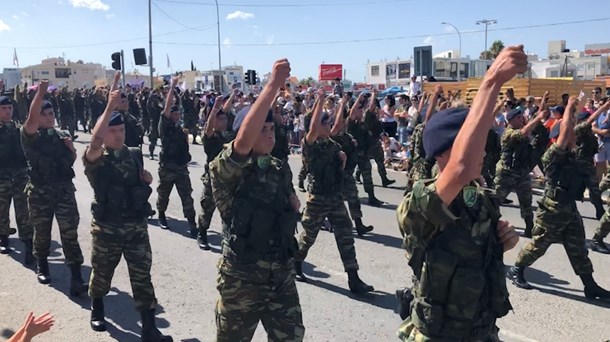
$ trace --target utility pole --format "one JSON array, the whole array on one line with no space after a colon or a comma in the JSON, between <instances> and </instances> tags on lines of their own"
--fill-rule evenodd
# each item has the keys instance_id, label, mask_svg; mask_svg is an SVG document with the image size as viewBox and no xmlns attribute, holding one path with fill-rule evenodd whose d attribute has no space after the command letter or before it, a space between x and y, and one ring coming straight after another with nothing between
<instances>
[{"instance_id":1,"label":"utility pole","mask_svg":"<svg viewBox=\"0 0 610 342\"><path fill-rule=\"evenodd\" d=\"M220 22L219 9L218 0L215 0L217 13L217 28L218 50L218 67L220 88L219 89L222 94L223 91L223 79L222 75L221 54L221 50L220 29Z\"/></svg>"},{"instance_id":2,"label":"utility pole","mask_svg":"<svg viewBox=\"0 0 610 342\"><path fill-rule=\"evenodd\" d=\"M125 63L124 54L123 50L121 50L121 54L122 78L122 83L123 91L125 91L125 82L126 84L125 75Z\"/></svg>"},{"instance_id":3,"label":"utility pole","mask_svg":"<svg viewBox=\"0 0 610 342\"><path fill-rule=\"evenodd\" d=\"M151 90L155 89L154 88L154 81L153 70L154 72L153 64L153 60L152 39L152 0L149 0L148 3L149 28L149 59L150 77Z\"/></svg>"},{"instance_id":4,"label":"utility pole","mask_svg":"<svg viewBox=\"0 0 610 342\"><path fill-rule=\"evenodd\" d=\"M446 22L442 22L441 24L448 25L454 28L458 35L459 39L459 54L458 63L457 82L461 81L461 68L462 48L462 43L461 34L457 27L450 23ZM487 43L488 42L484 43L487 44Z\"/></svg>"},{"instance_id":5,"label":"utility pole","mask_svg":"<svg viewBox=\"0 0 610 342\"><path fill-rule=\"evenodd\" d=\"M488 26L491 25L496 24L499 22L497 20L493 19L484 19L479 21L478 21L474 24L481 25L485 25L485 50L484 48L485 54L485 60L488 60L488 48L487 44L488 30Z\"/></svg>"}]
</instances>

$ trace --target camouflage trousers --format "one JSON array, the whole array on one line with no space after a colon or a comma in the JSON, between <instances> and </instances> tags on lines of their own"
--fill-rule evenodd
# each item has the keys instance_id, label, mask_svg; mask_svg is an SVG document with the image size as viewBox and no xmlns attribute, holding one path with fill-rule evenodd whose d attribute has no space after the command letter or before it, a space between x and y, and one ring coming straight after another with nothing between
<instances>
[{"instance_id":1,"label":"camouflage trousers","mask_svg":"<svg viewBox=\"0 0 610 342\"><path fill-rule=\"evenodd\" d=\"M307 176L308 172L305 164L305 160L303 158L302 160L302 165L300 171L298 175L298 179L299 183L304 182Z\"/></svg>"},{"instance_id":2,"label":"camouflage trousers","mask_svg":"<svg viewBox=\"0 0 610 342\"><path fill-rule=\"evenodd\" d=\"M28 205L30 212L30 221L34 228L33 243L33 255L38 260L46 259L50 255L51 232L54 216L56 219L59 227L62 246L63 251L67 265L81 265L83 262L83 255L78 240L78 233L77 231L80 219L75 194L76 189L72 182L51 185L39 186L28 185L27 189L28 197Z\"/></svg>"},{"instance_id":3,"label":"camouflage trousers","mask_svg":"<svg viewBox=\"0 0 610 342\"><path fill-rule=\"evenodd\" d=\"M62 130L66 130L70 133L71 137L74 137L74 133L76 129L76 119L74 115L61 115L60 118L61 124L60 126Z\"/></svg>"},{"instance_id":4,"label":"camouflage trousers","mask_svg":"<svg viewBox=\"0 0 610 342\"><path fill-rule=\"evenodd\" d=\"M599 236L603 239L603 238L607 237L610 232L610 206L606 211L603 216L600 220L599 225L595 230L595 234Z\"/></svg>"},{"instance_id":5,"label":"camouflage trousers","mask_svg":"<svg viewBox=\"0 0 610 342\"><path fill-rule=\"evenodd\" d=\"M292 260L285 262L275 262L259 261L255 264L233 264L227 259L223 257L219 263L219 275L217 283L217 288L220 294L220 298L217 302L215 310L218 342L234 342L251 341L254 333L260 321L267 333L269 341L302 341L305 329L303 325L301 308L298 294L294 278L294 264Z\"/></svg>"},{"instance_id":6,"label":"camouflage trousers","mask_svg":"<svg viewBox=\"0 0 610 342\"><path fill-rule=\"evenodd\" d=\"M202 175L201 179L203 183L203 190L200 202L202 213L199 217L199 228L201 232L205 232L209 229L214 212L216 208L213 196L211 183L211 179L206 166L206 172Z\"/></svg>"},{"instance_id":7,"label":"camouflage trousers","mask_svg":"<svg viewBox=\"0 0 610 342\"><path fill-rule=\"evenodd\" d=\"M601 193L602 193L607 190L610 189L610 173L606 173L602 178L602 179L599 184L599 188Z\"/></svg>"},{"instance_id":8,"label":"camouflage trousers","mask_svg":"<svg viewBox=\"0 0 610 342\"><path fill-rule=\"evenodd\" d=\"M356 178L360 178L360 175L362 175L362 181L365 192L370 195L374 194L374 188L372 178L372 168L369 156L367 153L359 152L358 155L357 169L356 174Z\"/></svg>"},{"instance_id":9,"label":"camouflage trousers","mask_svg":"<svg viewBox=\"0 0 610 342\"><path fill-rule=\"evenodd\" d=\"M352 221L363 217L361 209L361 205L360 200L358 194L358 189L355 180L353 176L353 172L346 171L344 174L343 184L342 191L343 200L347 201L350 214Z\"/></svg>"},{"instance_id":10,"label":"camouflage trousers","mask_svg":"<svg viewBox=\"0 0 610 342\"><path fill-rule=\"evenodd\" d=\"M595 173L595 171L592 166L592 174L589 178L587 185L587 188L589 192L589 198L591 203L597 208L601 207L602 209L603 207L603 202L601 196L602 190L601 192Z\"/></svg>"},{"instance_id":11,"label":"camouflage trousers","mask_svg":"<svg viewBox=\"0 0 610 342\"><path fill-rule=\"evenodd\" d=\"M92 237L92 251L91 260L92 270L89 282L89 297L94 298L101 298L109 292L114 272L123 255L126 261L136 310L141 311L155 308L157 303L151 279L152 254L149 239L147 222L144 220L137 223L125 223L121 225L106 226L100 223L92 223L91 233Z\"/></svg>"},{"instance_id":12,"label":"camouflage trousers","mask_svg":"<svg viewBox=\"0 0 610 342\"><path fill-rule=\"evenodd\" d=\"M359 268L356 258L356 253L352 231L353 227L341 195L316 195L308 194L307 200L301 221L303 230L299 237L298 246L299 247L296 258L299 262L305 260L309 250L313 246L324 221L327 217L333 228L336 242L344 267L345 271L358 270Z\"/></svg>"},{"instance_id":13,"label":"camouflage trousers","mask_svg":"<svg viewBox=\"0 0 610 342\"><path fill-rule=\"evenodd\" d=\"M192 188L188 169L186 165L182 166L167 163L159 165L159 184L157 188L158 197L156 205L158 212L165 212L168 206L170 195L174 185L182 202L183 211L185 218L195 218L196 215L194 207L194 201L192 197Z\"/></svg>"},{"instance_id":14,"label":"camouflage trousers","mask_svg":"<svg viewBox=\"0 0 610 342\"><path fill-rule=\"evenodd\" d=\"M490 155L490 156L486 155L484 158L483 163L481 174L485 180L486 184L487 184L487 188L493 189L495 186L494 180L496 176L496 166L497 162L495 157Z\"/></svg>"},{"instance_id":15,"label":"camouflage trousers","mask_svg":"<svg viewBox=\"0 0 610 342\"><path fill-rule=\"evenodd\" d=\"M17 223L18 232L20 240L29 240L33 238L33 227L30 222L29 213L25 188L28 181L27 170L23 169L12 169L10 170L3 170L3 175L0 181L0 235L9 235L10 229L10 206L12 201L14 205L15 216Z\"/></svg>"},{"instance_id":16,"label":"camouflage trousers","mask_svg":"<svg viewBox=\"0 0 610 342\"><path fill-rule=\"evenodd\" d=\"M410 318L407 318L401 325L399 329L398 334L399 340L406 342L426 342L449 341L453 340L443 338L435 338L429 337L420 332ZM492 330L486 338L482 339L463 339L458 342L502 342L501 341L498 335L499 329L495 325ZM457 342L458 340L454 340Z\"/></svg>"},{"instance_id":17,"label":"camouflage trousers","mask_svg":"<svg viewBox=\"0 0 610 342\"><path fill-rule=\"evenodd\" d=\"M534 227L532 231L532 239L523 247L519 253L515 264L516 266L527 267L531 265L538 259L543 256L552 243L562 243L565 249L571 264L574 270L577 275L591 274L593 271L592 263L588 257L588 251L585 244L585 235L583 221L577 209L575 202L569 203L557 202L545 195L539 202L539 206L536 215L536 219Z\"/></svg>"},{"instance_id":18,"label":"camouflage trousers","mask_svg":"<svg viewBox=\"0 0 610 342\"><path fill-rule=\"evenodd\" d=\"M520 208L521 216L526 222L533 219L532 198L532 188L531 179L528 172L516 172L504 170L499 165L496 171L496 176L494 181L495 185L495 189L498 199L502 202L506 199L509 193L513 191L516 192L518 199Z\"/></svg>"},{"instance_id":19,"label":"camouflage trousers","mask_svg":"<svg viewBox=\"0 0 610 342\"><path fill-rule=\"evenodd\" d=\"M385 168L385 162L384 153L380 140L376 140L376 142L370 147L369 154L375 161L377 165L378 172L382 180L386 179L387 177L387 172Z\"/></svg>"}]
</instances>

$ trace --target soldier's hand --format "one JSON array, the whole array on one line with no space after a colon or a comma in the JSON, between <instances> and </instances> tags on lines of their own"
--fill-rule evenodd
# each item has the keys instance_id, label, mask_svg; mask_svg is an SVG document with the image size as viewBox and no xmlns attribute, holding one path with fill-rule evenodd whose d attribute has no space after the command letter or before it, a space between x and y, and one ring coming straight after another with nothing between
<instances>
[{"instance_id":1,"label":"soldier's hand","mask_svg":"<svg viewBox=\"0 0 610 342\"><path fill-rule=\"evenodd\" d=\"M171 85L172 91L178 83L179 80L179 76L174 76L175 77L172 77L171 81Z\"/></svg>"},{"instance_id":2,"label":"soldier's hand","mask_svg":"<svg viewBox=\"0 0 610 342\"><path fill-rule=\"evenodd\" d=\"M549 94L549 93L548 89L547 92L546 90L542 98L543 100L548 98Z\"/></svg>"},{"instance_id":3,"label":"soldier's hand","mask_svg":"<svg viewBox=\"0 0 610 342\"><path fill-rule=\"evenodd\" d=\"M437 84L435 87L435 94L438 95L443 93L443 88L441 84Z\"/></svg>"},{"instance_id":4,"label":"soldier's hand","mask_svg":"<svg viewBox=\"0 0 610 342\"><path fill-rule=\"evenodd\" d=\"M74 146L73 141L71 137L66 137L62 138L63 141L66 146L71 152L76 153L75 147Z\"/></svg>"},{"instance_id":5,"label":"soldier's hand","mask_svg":"<svg viewBox=\"0 0 610 342\"><path fill-rule=\"evenodd\" d=\"M577 98L578 97L572 96L569 99L566 107L565 110L568 110L570 114L574 113L575 112L579 102Z\"/></svg>"},{"instance_id":6,"label":"soldier's hand","mask_svg":"<svg viewBox=\"0 0 610 342\"><path fill-rule=\"evenodd\" d=\"M517 46L509 46L502 50L488 71L488 77L501 84L506 83L518 74L526 72L528 63L526 55L523 50L523 45L519 45Z\"/></svg>"},{"instance_id":7,"label":"soldier's hand","mask_svg":"<svg viewBox=\"0 0 610 342\"><path fill-rule=\"evenodd\" d=\"M151 173L146 170L142 170L140 177L141 181L145 183L150 185L152 182L153 178Z\"/></svg>"},{"instance_id":8,"label":"soldier's hand","mask_svg":"<svg viewBox=\"0 0 610 342\"><path fill-rule=\"evenodd\" d=\"M115 73L114 77L114 81L117 85L119 82L121 77L121 73L118 71L116 72Z\"/></svg>"},{"instance_id":9,"label":"soldier's hand","mask_svg":"<svg viewBox=\"0 0 610 342\"><path fill-rule=\"evenodd\" d=\"M284 58L276 61L273 66L272 70L272 74L270 80L270 84L277 86L282 86L285 82L290 76L291 69L290 64L288 60Z\"/></svg>"},{"instance_id":10,"label":"soldier's hand","mask_svg":"<svg viewBox=\"0 0 610 342\"><path fill-rule=\"evenodd\" d=\"M292 208L296 213L299 213L301 204L296 194L295 195L294 193L289 196L289 201Z\"/></svg>"},{"instance_id":11,"label":"soldier's hand","mask_svg":"<svg viewBox=\"0 0 610 342\"><path fill-rule=\"evenodd\" d=\"M113 109L117 107L121 96L120 90L114 90L109 94L108 107Z\"/></svg>"},{"instance_id":12,"label":"soldier's hand","mask_svg":"<svg viewBox=\"0 0 610 342\"><path fill-rule=\"evenodd\" d=\"M47 80L43 80L39 83L37 91L43 94L46 93L49 85L49 81Z\"/></svg>"},{"instance_id":13,"label":"soldier's hand","mask_svg":"<svg viewBox=\"0 0 610 342\"><path fill-rule=\"evenodd\" d=\"M504 252L513 249L519 241L519 236L516 232L514 228L510 225L508 221L500 220L497 226L497 235L499 239L503 246Z\"/></svg>"}]
</instances>

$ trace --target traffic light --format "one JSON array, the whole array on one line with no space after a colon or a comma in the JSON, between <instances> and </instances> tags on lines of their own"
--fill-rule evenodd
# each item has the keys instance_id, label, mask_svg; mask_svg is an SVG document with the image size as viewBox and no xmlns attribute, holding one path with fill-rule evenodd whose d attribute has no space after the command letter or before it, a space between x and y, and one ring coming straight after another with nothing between
<instances>
[{"instance_id":1,"label":"traffic light","mask_svg":"<svg viewBox=\"0 0 610 342\"><path fill-rule=\"evenodd\" d=\"M246 74L245 75L245 83L249 85L251 85L250 71L252 70L247 70Z\"/></svg>"},{"instance_id":2,"label":"traffic light","mask_svg":"<svg viewBox=\"0 0 610 342\"><path fill-rule=\"evenodd\" d=\"M257 78L256 71L254 70L248 70L249 74L248 78L250 79L251 85L255 85L257 82Z\"/></svg>"},{"instance_id":3,"label":"traffic light","mask_svg":"<svg viewBox=\"0 0 610 342\"><path fill-rule=\"evenodd\" d=\"M121 58L121 54L120 52L116 52L111 55L112 63L112 68L115 70L121 70L122 68Z\"/></svg>"}]
</instances>

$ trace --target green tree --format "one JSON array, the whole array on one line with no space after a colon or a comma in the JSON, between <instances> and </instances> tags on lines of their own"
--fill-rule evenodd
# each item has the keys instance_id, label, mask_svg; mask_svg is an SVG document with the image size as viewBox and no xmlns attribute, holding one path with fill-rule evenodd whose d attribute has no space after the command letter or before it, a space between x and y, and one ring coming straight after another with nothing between
<instances>
[{"instance_id":1,"label":"green tree","mask_svg":"<svg viewBox=\"0 0 610 342\"><path fill-rule=\"evenodd\" d=\"M310 76L311 77L309 77L305 79L301 79L299 82L299 84L303 86L307 86L315 84L316 81Z\"/></svg>"},{"instance_id":2,"label":"green tree","mask_svg":"<svg viewBox=\"0 0 610 342\"><path fill-rule=\"evenodd\" d=\"M480 59L495 59L505 47L503 42L501 40L497 40L493 42L488 50L481 52L480 57Z\"/></svg>"}]
</instances>

